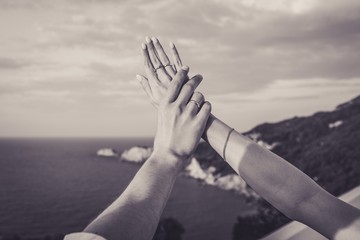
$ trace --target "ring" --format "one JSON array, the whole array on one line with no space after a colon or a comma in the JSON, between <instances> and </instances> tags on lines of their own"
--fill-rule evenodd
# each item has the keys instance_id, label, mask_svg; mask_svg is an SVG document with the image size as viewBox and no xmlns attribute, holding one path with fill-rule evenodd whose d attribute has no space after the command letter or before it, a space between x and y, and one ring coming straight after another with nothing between
<instances>
[{"instance_id":1,"label":"ring","mask_svg":"<svg viewBox=\"0 0 360 240\"><path fill-rule=\"evenodd\" d=\"M197 101L193 100L190 100L190 102L194 102L198 108L199 109L200 109L200 105Z\"/></svg>"},{"instance_id":2,"label":"ring","mask_svg":"<svg viewBox=\"0 0 360 240\"><path fill-rule=\"evenodd\" d=\"M154 69L154 73L155 72L161 68L165 67L162 65L160 65L160 66Z\"/></svg>"},{"instance_id":3,"label":"ring","mask_svg":"<svg viewBox=\"0 0 360 240\"><path fill-rule=\"evenodd\" d=\"M172 67L173 66L169 63L167 64L163 67L168 67L168 66Z\"/></svg>"}]
</instances>

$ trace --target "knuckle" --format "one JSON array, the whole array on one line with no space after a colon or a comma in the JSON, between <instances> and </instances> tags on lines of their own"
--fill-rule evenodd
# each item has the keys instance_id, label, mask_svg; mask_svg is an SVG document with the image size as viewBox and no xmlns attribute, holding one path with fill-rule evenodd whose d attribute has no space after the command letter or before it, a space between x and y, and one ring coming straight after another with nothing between
<instances>
[{"instance_id":1,"label":"knuckle","mask_svg":"<svg viewBox=\"0 0 360 240\"><path fill-rule=\"evenodd\" d=\"M187 84L183 86L183 90L187 92L189 92L193 90L193 85L191 84Z\"/></svg>"},{"instance_id":2,"label":"knuckle","mask_svg":"<svg viewBox=\"0 0 360 240\"><path fill-rule=\"evenodd\" d=\"M184 70L180 69L177 74L179 77L180 78L184 78L186 74L186 72Z\"/></svg>"}]
</instances>

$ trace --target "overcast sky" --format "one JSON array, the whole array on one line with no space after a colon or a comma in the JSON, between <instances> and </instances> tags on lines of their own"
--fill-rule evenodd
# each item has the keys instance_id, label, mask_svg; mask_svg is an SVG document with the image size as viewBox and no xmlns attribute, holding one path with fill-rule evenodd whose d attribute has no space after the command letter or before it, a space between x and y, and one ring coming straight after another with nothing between
<instances>
[{"instance_id":1,"label":"overcast sky","mask_svg":"<svg viewBox=\"0 0 360 240\"><path fill-rule=\"evenodd\" d=\"M187 1L164 0L157 1L77 0L66 1L26 0L0 0L0 136L154 136L156 124L156 113L136 79L134 75L143 73L140 46L146 35L157 36L167 49L170 39L177 45L185 65L189 65L191 74L199 73L205 76L200 89L213 106L213 113L238 130L245 131L260 123L277 121L296 116L306 116L320 110L332 110L336 105L360 94L360 0L334 0L330 1L310 0L202 0Z\"/></svg>"}]
</instances>

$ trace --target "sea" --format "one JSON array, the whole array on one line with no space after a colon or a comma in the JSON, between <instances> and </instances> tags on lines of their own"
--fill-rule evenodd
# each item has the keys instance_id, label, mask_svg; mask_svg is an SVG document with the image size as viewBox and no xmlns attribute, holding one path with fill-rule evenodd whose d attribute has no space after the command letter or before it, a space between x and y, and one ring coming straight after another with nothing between
<instances>
[{"instance_id":1,"label":"sea","mask_svg":"<svg viewBox=\"0 0 360 240\"><path fill-rule=\"evenodd\" d=\"M100 157L95 154L99 148L113 148L119 153L134 146L151 146L154 139L146 138L66 138L1 138L0 143L0 234L16 234L23 237L33 237L58 234L63 234L80 231L103 210L122 193L142 165L121 161L117 158ZM176 219L185 229L182 239L196 240L201 239L213 240L222 239L232 239L232 230L238 216L249 214L253 212L254 208L246 203L245 198L234 193L203 184L195 179L179 176L176 182L162 217L166 218L170 217Z\"/></svg>"}]
</instances>

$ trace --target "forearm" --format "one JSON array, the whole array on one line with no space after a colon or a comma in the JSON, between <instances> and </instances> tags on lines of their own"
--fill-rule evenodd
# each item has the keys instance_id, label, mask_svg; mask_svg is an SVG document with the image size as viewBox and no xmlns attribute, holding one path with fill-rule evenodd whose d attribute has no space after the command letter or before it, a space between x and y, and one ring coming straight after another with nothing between
<instances>
[{"instance_id":1,"label":"forearm","mask_svg":"<svg viewBox=\"0 0 360 240\"><path fill-rule=\"evenodd\" d=\"M294 206L306 199L317 193L321 188L316 184L306 175L283 159L255 143L248 138L233 130L226 145L226 160L233 169L260 195L285 214L294 218ZM212 115L208 122L207 128L203 136L204 140L208 142L222 157L224 153L223 150L227 136L231 128Z\"/></svg>"},{"instance_id":2,"label":"forearm","mask_svg":"<svg viewBox=\"0 0 360 240\"><path fill-rule=\"evenodd\" d=\"M162 155L154 153L141 168L126 189L117 200L113 203L90 224L84 231L98 234L105 237L109 240L116 239L151 239L155 231L162 212L170 194L174 183L181 167L180 161L171 155Z\"/></svg>"},{"instance_id":3,"label":"forearm","mask_svg":"<svg viewBox=\"0 0 360 240\"><path fill-rule=\"evenodd\" d=\"M228 135L232 128L211 114L209 118L204 132L202 137L218 154L224 158L223 153L224 155L224 146ZM233 136L229 136L233 139L228 142L226 153L226 160L231 167L239 174L239 165L241 157L246 149L246 148L251 142L249 139L241 135L237 137L235 141ZM235 131L230 135L234 135L236 133Z\"/></svg>"},{"instance_id":4,"label":"forearm","mask_svg":"<svg viewBox=\"0 0 360 240\"><path fill-rule=\"evenodd\" d=\"M248 138L233 130L226 145L226 160L229 164L254 190L275 207L290 218L300 221L321 233L331 239L357 239L360 227L360 211L346 203L345 203L328 193L318 185L309 177L301 171L277 155L253 142ZM223 157L226 139L231 128L212 115L209 119L203 138Z\"/></svg>"}]
</instances>

